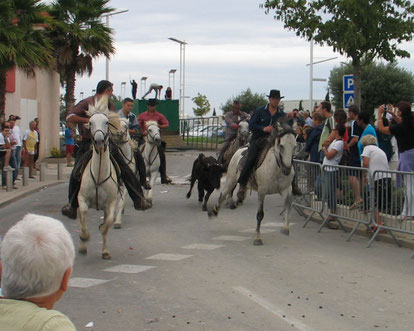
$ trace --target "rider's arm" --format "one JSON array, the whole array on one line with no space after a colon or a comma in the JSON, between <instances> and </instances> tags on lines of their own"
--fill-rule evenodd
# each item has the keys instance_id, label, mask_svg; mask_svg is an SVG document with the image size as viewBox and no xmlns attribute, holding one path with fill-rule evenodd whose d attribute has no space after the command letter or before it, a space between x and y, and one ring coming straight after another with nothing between
<instances>
[{"instance_id":1,"label":"rider's arm","mask_svg":"<svg viewBox=\"0 0 414 331\"><path fill-rule=\"evenodd\" d=\"M268 121L262 121L262 117L263 109L257 109L254 113L249 123L249 128L253 133L257 132L256 133L260 132L260 134L263 132L265 127L269 124Z\"/></svg>"},{"instance_id":2,"label":"rider's arm","mask_svg":"<svg viewBox=\"0 0 414 331\"><path fill-rule=\"evenodd\" d=\"M158 120L158 124L160 128L168 128L169 126L169 122L165 116L161 114L160 115Z\"/></svg>"},{"instance_id":3,"label":"rider's arm","mask_svg":"<svg viewBox=\"0 0 414 331\"><path fill-rule=\"evenodd\" d=\"M73 109L69 111L67 117L66 116L66 121L70 123L77 124L89 123L89 119L86 114L87 109L88 110L89 106L89 102L90 98L86 98L79 102Z\"/></svg>"},{"instance_id":4,"label":"rider's arm","mask_svg":"<svg viewBox=\"0 0 414 331\"><path fill-rule=\"evenodd\" d=\"M227 127L231 127L233 128L236 124L237 126L237 123L233 121L233 120L230 114L228 112L225 117L225 122Z\"/></svg>"}]
</instances>

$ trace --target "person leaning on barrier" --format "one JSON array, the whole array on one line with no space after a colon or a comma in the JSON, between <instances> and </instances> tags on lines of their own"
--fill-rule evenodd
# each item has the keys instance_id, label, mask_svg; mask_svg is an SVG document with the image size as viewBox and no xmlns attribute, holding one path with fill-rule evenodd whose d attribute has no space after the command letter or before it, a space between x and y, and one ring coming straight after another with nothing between
<instances>
[{"instance_id":1,"label":"person leaning on barrier","mask_svg":"<svg viewBox=\"0 0 414 331\"><path fill-rule=\"evenodd\" d=\"M232 110L227 112L225 116L226 129L225 138L221 147L218 157L218 162L222 164L224 155L231 142L236 138L238 131L238 126L241 121L250 119L250 116L246 113L240 110L241 109L241 105L239 101L235 100L232 106Z\"/></svg>"},{"instance_id":2,"label":"person leaning on barrier","mask_svg":"<svg viewBox=\"0 0 414 331\"><path fill-rule=\"evenodd\" d=\"M324 101L317 106L316 112L321 114L324 118L325 122L324 122L318 146L318 150L320 153L320 161L322 162L324 155L322 149L322 147L328 147L332 140L328 139L331 133L335 126L330 102Z\"/></svg>"},{"instance_id":3,"label":"person leaning on barrier","mask_svg":"<svg viewBox=\"0 0 414 331\"><path fill-rule=\"evenodd\" d=\"M1 283L3 296L0 300L0 330L15 331L41 330L46 331L69 331L77 330L67 316L53 309L55 304L67 290L75 255L74 245L71 236L60 221L44 216L28 214L7 232L2 242L1 251L1 260L2 268Z\"/></svg>"},{"instance_id":4,"label":"person leaning on barrier","mask_svg":"<svg viewBox=\"0 0 414 331\"><path fill-rule=\"evenodd\" d=\"M391 104L387 106L387 110L385 110L385 105L381 105L378 110L378 128L381 133L394 135L396 139L400 155L400 159L398 167L398 171L414 172L414 116L411 110L411 104L405 101L401 101L397 104L396 108ZM414 176L404 176L406 181L404 184L406 194L402 216L405 218L409 217L410 218L414 217ZM385 111L386 111L392 115L396 123L387 127L384 127L382 118Z\"/></svg>"},{"instance_id":5,"label":"person leaning on barrier","mask_svg":"<svg viewBox=\"0 0 414 331\"><path fill-rule=\"evenodd\" d=\"M361 155L362 159L362 167L368 168L369 182L374 184L374 197L370 197L374 199L374 217L377 224L382 224L379 211L386 211L388 202L391 202L391 197L392 193L391 188L392 182L390 173L381 173L381 171L390 171L389 167L387 157L384 151L377 146L377 139L372 135L366 135L360 140L363 147L363 151ZM367 196L365 193L364 210L369 210L370 205ZM374 175L374 171L380 171L375 178Z\"/></svg>"},{"instance_id":6,"label":"person leaning on barrier","mask_svg":"<svg viewBox=\"0 0 414 331\"><path fill-rule=\"evenodd\" d=\"M111 98L113 90L113 84L107 80L103 80L98 83L96 90L96 95L84 99L77 104L73 109L69 111L66 120L71 123L78 124L79 132L82 137L76 155L74 168L71 174L69 184L69 203L64 206L61 210L62 214L75 220L77 215L78 201L77 197L80 189L83 171L87 165L92 156L91 148L92 140L90 129L84 125L89 123L89 117L86 112L89 108L89 105L96 102L105 95ZM151 208L152 204L145 199L141 187L140 182L124 160L117 146L109 138L110 153L118 165L120 170L120 176L134 204L135 209L142 210ZM110 111L116 111L114 104L108 100L108 107Z\"/></svg>"},{"instance_id":7,"label":"person leaning on barrier","mask_svg":"<svg viewBox=\"0 0 414 331\"><path fill-rule=\"evenodd\" d=\"M312 127L309 135L306 141L306 145L305 150L309 154L311 163L312 162L320 162L320 156L318 151L318 147L320 138L322 131L322 124L324 119L322 115L319 113L315 113L312 120L313 120L313 127Z\"/></svg>"}]
</instances>

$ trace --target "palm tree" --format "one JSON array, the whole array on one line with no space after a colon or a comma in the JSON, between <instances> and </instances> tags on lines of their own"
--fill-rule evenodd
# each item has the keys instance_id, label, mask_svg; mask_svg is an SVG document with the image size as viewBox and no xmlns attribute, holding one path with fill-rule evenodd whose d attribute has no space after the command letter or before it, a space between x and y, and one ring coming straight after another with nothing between
<instances>
[{"instance_id":1,"label":"palm tree","mask_svg":"<svg viewBox=\"0 0 414 331\"><path fill-rule=\"evenodd\" d=\"M74 94L75 90L76 75L82 75L86 74L91 75L93 68L93 59L103 55L108 57L114 53L115 49L113 45L112 30L101 22L102 15L111 13L114 9L106 6L109 0L56 0L50 7L51 16L56 19L57 23L55 27L50 33L56 54L57 69L60 74L61 82L62 86L65 87L65 94L64 98L67 111L73 107L75 100Z\"/></svg>"},{"instance_id":2,"label":"palm tree","mask_svg":"<svg viewBox=\"0 0 414 331\"><path fill-rule=\"evenodd\" d=\"M6 94L6 76L7 72L17 66L27 72L34 74L35 67L46 68L50 67L52 59L52 49L49 40L46 36L44 27L49 26L53 22L46 13L46 7L39 2L42 0L1 0L0 3L0 123L4 121L5 104Z\"/></svg>"}]
</instances>

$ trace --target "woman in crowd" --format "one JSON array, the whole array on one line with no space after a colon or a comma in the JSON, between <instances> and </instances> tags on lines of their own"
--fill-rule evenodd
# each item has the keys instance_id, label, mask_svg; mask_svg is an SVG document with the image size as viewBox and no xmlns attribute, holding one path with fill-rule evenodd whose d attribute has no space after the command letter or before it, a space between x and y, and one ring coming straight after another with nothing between
<instances>
[{"instance_id":1,"label":"woman in crowd","mask_svg":"<svg viewBox=\"0 0 414 331\"><path fill-rule=\"evenodd\" d=\"M400 101L395 108L391 103L386 109L385 105L381 105L378 110L378 129L381 133L394 135L396 139L400 156L398 168L399 171L414 172L414 117L411 108L411 103L404 101ZM407 175L403 177L402 175L405 189L404 207L401 216L405 219L414 217L414 175ZM386 127L383 123L383 113L386 111L391 114L396 123Z\"/></svg>"}]
</instances>

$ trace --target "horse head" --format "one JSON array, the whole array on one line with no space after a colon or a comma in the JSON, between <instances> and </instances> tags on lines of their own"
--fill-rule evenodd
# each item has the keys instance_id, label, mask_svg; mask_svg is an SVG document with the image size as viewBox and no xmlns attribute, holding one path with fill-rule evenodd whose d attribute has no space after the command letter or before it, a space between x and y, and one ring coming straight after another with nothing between
<instances>
[{"instance_id":1,"label":"horse head","mask_svg":"<svg viewBox=\"0 0 414 331\"><path fill-rule=\"evenodd\" d=\"M273 141L276 160L277 164L282 170L283 174L287 176L290 174L292 167L292 161L294 153L296 146L296 139L294 131L292 127L285 121L277 121L275 124L275 129L272 133L271 137Z\"/></svg>"},{"instance_id":2,"label":"horse head","mask_svg":"<svg viewBox=\"0 0 414 331\"><path fill-rule=\"evenodd\" d=\"M247 121L244 120L240 122L238 128L238 139L240 140L241 144L240 144L241 146L247 143L247 141L249 134L249 125Z\"/></svg>"},{"instance_id":3,"label":"horse head","mask_svg":"<svg viewBox=\"0 0 414 331\"><path fill-rule=\"evenodd\" d=\"M148 121L145 123L147 130L147 141L152 144L159 146L161 143L160 129L157 122L155 121Z\"/></svg>"},{"instance_id":4,"label":"horse head","mask_svg":"<svg viewBox=\"0 0 414 331\"><path fill-rule=\"evenodd\" d=\"M129 127L129 123L128 119L122 118L120 118L120 132L121 140L122 142L126 142L130 140Z\"/></svg>"},{"instance_id":5,"label":"horse head","mask_svg":"<svg viewBox=\"0 0 414 331\"><path fill-rule=\"evenodd\" d=\"M109 122L107 114L109 110L108 107L108 97L104 94L94 105L90 105L86 114L90 116L89 123L94 148L97 153L99 153L106 150L108 146L109 128Z\"/></svg>"}]
</instances>

